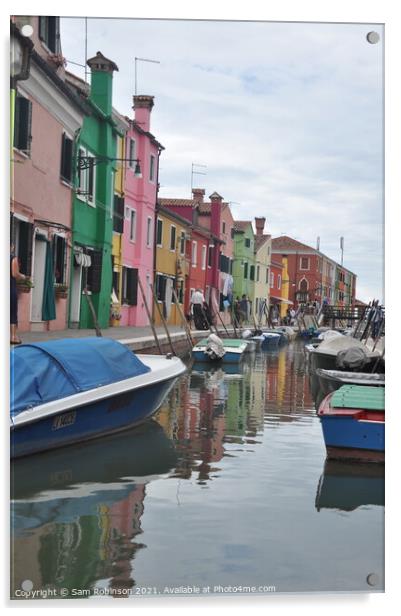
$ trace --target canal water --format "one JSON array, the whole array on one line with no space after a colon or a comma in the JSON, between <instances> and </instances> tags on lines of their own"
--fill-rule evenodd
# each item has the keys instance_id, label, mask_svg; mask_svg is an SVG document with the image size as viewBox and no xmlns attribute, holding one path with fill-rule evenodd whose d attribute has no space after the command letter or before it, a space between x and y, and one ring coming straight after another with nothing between
<instances>
[{"instance_id":1,"label":"canal water","mask_svg":"<svg viewBox=\"0 0 401 616\"><path fill-rule=\"evenodd\" d=\"M384 587L384 476L382 467L366 464L325 463L325 450L320 426L311 395L302 342L295 342L279 350L250 353L239 370L195 365L175 385L156 418L138 429L77 446L18 460L12 466L12 596L25 596L21 589L37 589L53 591L66 597L120 596L133 598L146 595L248 593L338 591L382 591Z\"/></svg>"}]
</instances>

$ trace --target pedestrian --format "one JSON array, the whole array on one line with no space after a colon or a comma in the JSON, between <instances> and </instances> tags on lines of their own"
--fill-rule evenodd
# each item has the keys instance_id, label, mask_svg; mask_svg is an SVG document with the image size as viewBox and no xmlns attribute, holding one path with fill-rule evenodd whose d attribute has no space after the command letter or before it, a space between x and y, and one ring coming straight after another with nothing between
<instances>
[{"instance_id":1,"label":"pedestrian","mask_svg":"<svg viewBox=\"0 0 401 616\"><path fill-rule=\"evenodd\" d=\"M293 307L292 309L291 307L290 312L290 324L292 327L295 323L296 312Z\"/></svg>"},{"instance_id":2,"label":"pedestrian","mask_svg":"<svg viewBox=\"0 0 401 616\"><path fill-rule=\"evenodd\" d=\"M248 301L247 297L244 293L239 303L240 311L240 322L241 326L244 322L248 321Z\"/></svg>"},{"instance_id":3,"label":"pedestrian","mask_svg":"<svg viewBox=\"0 0 401 616\"><path fill-rule=\"evenodd\" d=\"M190 309L192 309L194 321L196 329L201 330L208 329L208 325L205 316L204 309L205 299L201 288L197 288L195 292L192 295L190 302Z\"/></svg>"},{"instance_id":4,"label":"pedestrian","mask_svg":"<svg viewBox=\"0 0 401 616\"><path fill-rule=\"evenodd\" d=\"M240 300L239 296L237 296L237 297L234 304L234 315L235 323L236 325L240 325L241 319Z\"/></svg>"},{"instance_id":5,"label":"pedestrian","mask_svg":"<svg viewBox=\"0 0 401 616\"><path fill-rule=\"evenodd\" d=\"M20 272L18 260L14 252L14 244L11 244L10 249L10 345L17 345L23 343L17 334L18 318L18 303L17 280L28 280L29 277Z\"/></svg>"}]
</instances>

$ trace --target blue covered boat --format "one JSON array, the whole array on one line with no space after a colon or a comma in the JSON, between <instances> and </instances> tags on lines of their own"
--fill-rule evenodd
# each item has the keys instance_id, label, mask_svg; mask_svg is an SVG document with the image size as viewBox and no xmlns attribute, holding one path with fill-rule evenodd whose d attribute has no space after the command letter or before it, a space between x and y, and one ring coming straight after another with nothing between
<instances>
[{"instance_id":1,"label":"blue covered boat","mask_svg":"<svg viewBox=\"0 0 401 616\"><path fill-rule=\"evenodd\" d=\"M127 347L112 339L92 337L80 339L65 339L48 342L25 344L11 350L11 385L10 406L11 456L17 457L97 437L103 434L120 431L144 421L158 410L177 377L187 370L180 358L145 355L136 357Z\"/></svg>"},{"instance_id":2,"label":"blue covered boat","mask_svg":"<svg viewBox=\"0 0 401 616\"><path fill-rule=\"evenodd\" d=\"M385 388L353 385L344 385L334 392L327 395L320 405L318 412L321 422L328 459L348 459L377 462L383 462L385 447L384 437L385 433Z\"/></svg>"}]
</instances>

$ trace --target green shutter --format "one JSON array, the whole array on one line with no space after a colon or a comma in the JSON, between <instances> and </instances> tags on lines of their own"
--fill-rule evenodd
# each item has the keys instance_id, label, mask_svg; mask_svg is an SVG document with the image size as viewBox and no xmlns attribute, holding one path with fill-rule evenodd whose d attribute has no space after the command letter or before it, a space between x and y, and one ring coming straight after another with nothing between
<instances>
[{"instance_id":1,"label":"green shutter","mask_svg":"<svg viewBox=\"0 0 401 616\"><path fill-rule=\"evenodd\" d=\"M102 251L93 250L91 254L92 263L91 266L91 289L92 293L99 293L101 290L101 285L102 263Z\"/></svg>"},{"instance_id":2,"label":"green shutter","mask_svg":"<svg viewBox=\"0 0 401 616\"><path fill-rule=\"evenodd\" d=\"M138 269L128 268L127 271L127 300L130 305L137 305L137 297L138 275Z\"/></svg>"}]
</instances>

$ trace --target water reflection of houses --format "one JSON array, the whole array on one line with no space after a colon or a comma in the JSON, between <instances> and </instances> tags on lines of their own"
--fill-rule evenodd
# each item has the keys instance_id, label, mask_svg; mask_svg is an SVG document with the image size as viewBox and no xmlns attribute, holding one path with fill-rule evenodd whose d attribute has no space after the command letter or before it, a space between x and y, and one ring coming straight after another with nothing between
<instances>
[{"instance_id":1,"label":"water reflection of houses","mask_svg":"<svg viewBox=\"0 0 401 616\"><path fill-rule=\"evenodd\" d=\"M85 445L85 460L79 447L71 447L39 456L34 459L21 459L12 467L13 505L12 588L20 588L23 580L31 579L37 588L56 587L91 589L96 583L112 589L129 589L135 585L133 564L137 551L147 546L138 539L142 532L141 525L147 484L155 475L168 472L175 463L176 457L173 445L159 425L152 421L149 426Z\"/></svg>"}]
</instances>

